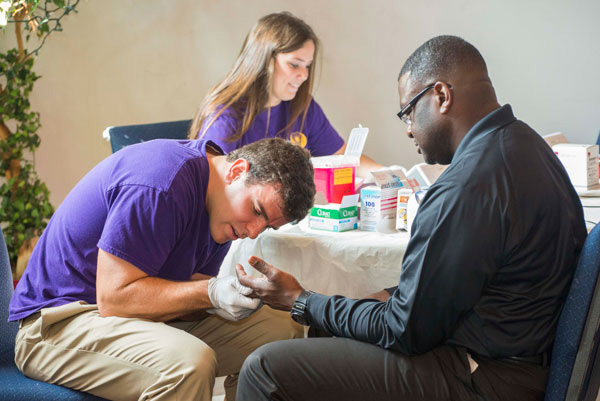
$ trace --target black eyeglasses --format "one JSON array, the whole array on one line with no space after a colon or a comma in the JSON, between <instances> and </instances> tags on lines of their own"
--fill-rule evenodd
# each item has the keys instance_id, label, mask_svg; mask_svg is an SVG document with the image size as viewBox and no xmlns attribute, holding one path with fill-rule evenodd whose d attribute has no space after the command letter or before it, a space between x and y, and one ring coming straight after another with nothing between
<instances>
[{"instance_id":1,"label":"black eyeglasses","mask_svg":"<svg viewBox=\"0 0 600 401\"><path fill-rule=\"evenodd\" d=\"M432 89L435 85L433 84L426 87L422 90L407 103L397 114L397 115L403 122L409 126L413 123L410 118L410 114L413 108L418 101L428 90Z\"/></svg>"}]
</instances>

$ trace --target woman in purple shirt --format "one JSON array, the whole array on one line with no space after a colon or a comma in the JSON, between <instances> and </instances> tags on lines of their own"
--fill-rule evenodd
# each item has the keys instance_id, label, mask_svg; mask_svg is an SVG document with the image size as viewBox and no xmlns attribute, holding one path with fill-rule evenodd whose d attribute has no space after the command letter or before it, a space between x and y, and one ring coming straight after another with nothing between
<instances>
[{"instance_id":1,"label":"woman in purple shirt","mask_svg":"<svg viewBox=\"0 0 600 401\"><path fill-rule=\"evenodd\" d=\"M330 123L319 105L312 97L314 74L310 71L315 69L319 46L319 40L309 25L300 19L287 12L266 15L257 22L246 37L241 52L225 79L215 86L204 99L192 124L189 134L190 138L210 139L219 145L226 153L249 143L268 137L283 137L309 150L313 156L319 156L344 153L345 143ZM366 171L381 167L364 155L361 160L361 169Z\"/></svg>"}]
</instances>

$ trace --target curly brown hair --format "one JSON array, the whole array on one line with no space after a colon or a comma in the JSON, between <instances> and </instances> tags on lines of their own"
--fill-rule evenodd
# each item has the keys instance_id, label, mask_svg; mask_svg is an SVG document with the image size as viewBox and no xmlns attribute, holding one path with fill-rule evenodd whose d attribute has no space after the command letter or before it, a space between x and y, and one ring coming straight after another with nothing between
<instances>
[{"instance_id":1,"label":"curly brown hair","mask_svg":"<svg viewBox=\"0 0 600 401\"><path fill-rule=\"evenodd\" d=\"M270 184L275 186L283 202L282 211L286 220L296 222L304 218L313 205L315 193L314 174L309 151L280 138L271 138L257 141L234 150L227 154L227 161L232 162L238 159L248 160L250 167L245 182L247 186Z\"/></svg>"}]
</instances>

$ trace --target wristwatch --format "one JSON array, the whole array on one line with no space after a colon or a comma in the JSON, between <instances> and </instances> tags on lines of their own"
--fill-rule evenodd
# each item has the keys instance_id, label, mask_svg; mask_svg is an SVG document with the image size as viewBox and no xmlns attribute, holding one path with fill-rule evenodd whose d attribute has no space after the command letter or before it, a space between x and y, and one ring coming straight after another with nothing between
<instances>
[{"instance_id":1,"label":"wristwatch","mask_svg":"<svg viewBox=\"0 0 600 401\"><path fill-rule=\"evenodd\" d=\"M308 326L310 323L305 313L308 299L314 292L309 290L304 290L298 297L294 303L290 312L291 318L296 322L302 325Z\"/></svg>"}]
</instances>

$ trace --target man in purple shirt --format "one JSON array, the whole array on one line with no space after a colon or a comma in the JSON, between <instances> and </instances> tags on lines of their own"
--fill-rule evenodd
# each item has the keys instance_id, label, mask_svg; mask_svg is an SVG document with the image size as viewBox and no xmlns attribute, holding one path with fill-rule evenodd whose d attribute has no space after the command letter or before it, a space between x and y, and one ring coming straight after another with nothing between
<instances>
[{"instance_id":1,"label":"man in purple shirt","mask_svg":"<svg viewBox=\"0 0 600 401\"><path fill-rule=\"evenodd\" d=\"M21 320L15 351L17 367L26 375L36 379L85 391L110 399L165 399L210 400L215 376L229 375L226 384L227 400L234 400L238 372L244 359L252 350L269 341L300 336L303 331L285 316L265 307L255 313L261 302L246 296L251 292L233 277L215 277L232 240L247 237L255 238L261 232L304 217L312 205L314 194L313 173L308 152L281 139L266 139L241 148L224 156L218 146L206 140L186 141L156 140L128 147L107 158L88 173L74 188L55 213L39 241L11 300L9 321Z\"/></svg>"}]
</instances>

